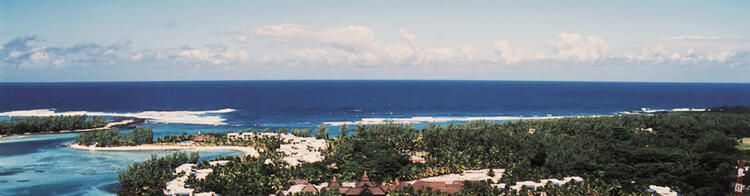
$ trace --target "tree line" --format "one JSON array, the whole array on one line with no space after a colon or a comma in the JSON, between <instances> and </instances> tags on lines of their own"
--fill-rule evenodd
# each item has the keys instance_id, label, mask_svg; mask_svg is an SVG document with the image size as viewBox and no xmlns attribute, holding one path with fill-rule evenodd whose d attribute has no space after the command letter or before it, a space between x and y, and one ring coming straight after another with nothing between
<instances>
[{"instance_id":1,"label":"tree line","mask_svg":"<svg viewBox=\"0 0 750 196\"><path fill-rule=\"evenodd\" d=\"M97 147L120 146L131 146L143 144L149 144L153 143L153 132L152 128L148 127L138 127L129 132L122 133L118 130L107 130L95 131L83 133L76 137L74 141L75 143L88 146L92 145L96 145Z\"/></svg>"},{"instance_id":2,"label":"tree line","mask_svg":"<svg viewBox=\"0 0 750 196\"><path fill-rule=\"evenodd\" d=\"M302 166L312 171L298 172L311 181L327 180L334 176L342 180L355 180L366 170L371 179L380 182L390 182L396 179L409 180L472 169L495 168L506 168L502 180L510 185L518 181L569 176L581 176L589 181L596 180L616 192L637 193L646 189L648 184L669 186L682 193L691 193L701 195L713 195L731 192L732 181L735 177L734 166L743 153L733 147L737 144L736 138L750 136L750 114L707 113L670 113L651 115L628 115L605 117L575 117L559 119L509 121L502 123L482 121L441 126L435 124L419 129L406 125L391 124L387 125L359 126L352 136L336 138L330 141L331 147L325 153L324 167ZM413 163L409 161L409 155L423 154L428 163ZM324 177L314 176L325 173Z\"/></svg>"},{"instance_id":3,"label":"tree line","mask_svg":"<svg viewBox=\"0 0 750 196\"><path fill-rule=\"evenodd\" d=\"M204 191L215 191L223 195L241 194L245 195L272 194L290 185L289 179L306 179L311 183L328 182L334 175L341 181L355 181L366 171L374 183L390 183L398 179L402 181L458 172L471 169L506 168L501 181L509 186L521 181L570 176L582 176L585 180L584 184L561 187L548 186L537 190L525 190L521 191L536 193L544 192L564 195L597 194L645 194L648 185L669 186L681 193L693 195L724 195L732 191L731 185L736 174L734 166L743 153L735 148L736 137L750 137L750 114L710 112L698 113L670 113L642 115L625 115L601 117L573 117L557 119L508 121L503 123L480 121L442 126L434 124L418 129L408 125L392 124L357 126L353 134L329 139L330 148L323 151L325 158L322 162L306 163L291 168L278 159L284 155L274 151L278 146L268 146L260 158L247 157L239 158L224 167L211 167L216 171L200 182L193 180L190 184ZM467 184L459 195L487 195L518 194L507 190L494 189L487 182ZM441 195L439 193L422 190L399 190L392 194ZM427 163L413 162L409 158L414 155L421 155Z\"/></svg>"},{"instance_id":4,"label":"tree line","mask_svg":"<svg viewBox=\"0 0 750 196\"><path fill-rule=\"evenodd\" d=\"M12 117L7 121L0 121L0 134L10 135L15 134L51 132L56 132L64 130L86 129L106 126L106 118L95 116L90 118L85 115L61 115L59 116L37 117L36 116L22 117Z\"/></svg>"},{"instance_id":5,"label":"tree line","mask_svg":"<svg viewBox=\"0 0 750 196\"><path fill-rule=\"evenodd\" d=\"M118 191L118 195L164 195L163 191L166 187L166 182L167 182L175 178L173 172L175 168L185 163L198 163L199 155L196 151L189 154L182 152L177 152L172 154L160 157L152 153L150 158L144 161L134 163L130 165L122 172L118 174L118 181L120 186Z\"/></svg>"}]
</instances>

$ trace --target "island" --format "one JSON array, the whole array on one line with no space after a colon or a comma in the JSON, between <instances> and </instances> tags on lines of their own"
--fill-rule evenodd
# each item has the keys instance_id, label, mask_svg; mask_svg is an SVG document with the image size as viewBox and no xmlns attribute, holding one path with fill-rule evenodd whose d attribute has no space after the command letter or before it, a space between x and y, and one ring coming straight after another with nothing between
<instances>
[{"instance_id":1,"label":"island","mask_svg":"<svg viewBox=\"0 0 750 196\"><path fill-rule=\"evenodd\" d=\"M654 194L668 195L680 193L703 195L731 192L736 177L737 161L747 158L747 151L743 150L743 138L750 137L750 114L737 109L707 110L697 112L659 112L587 117L576 117L498 122L476 121L444 125L432 124L419 129L407 124L392 123L368 125L342 126L340 132L345 134L335 137L328 137L328 127L321 123L314 132L310 129L247 130L227 133L204 133L169 136L150 141L127 141L118 144L88 143L83 139L75 139L90 146L73 148L92 150L147 150L152 149L203 150L202 147L241 147L255 150L242 157L224 157L198 162L196 156L180 152L164 157L152 156L149 160L134 163L119 175L120 186L119 195L270 195L514 195L519 194L580 195L597 194L601 195ZM132 136L117 136L121 138L147 138L147 131L140 130ZM81 138L88 134L106 134L92 132L81 134Z\"/></svg>"},{"instance_id":2,"label":"island","mask_svg":"<svg viewBox=\"0 0 750 196\"><path fill-rule=\"evenodd\" d=\"M141 123L145 121L144 119L134 118L120 118L111 122L107 122L107 119L103 117L95 116L90 117L86 115L58 115L56 116L44 116L40 117L36 116L28 116L12 117L7 121L0 120L0 137L15 136L23 135L40 134L68 133L75 132L87 132L101 130L107 130L117 128L122 128L127 127L133 124Z\"/></svg>"}]
</instances>

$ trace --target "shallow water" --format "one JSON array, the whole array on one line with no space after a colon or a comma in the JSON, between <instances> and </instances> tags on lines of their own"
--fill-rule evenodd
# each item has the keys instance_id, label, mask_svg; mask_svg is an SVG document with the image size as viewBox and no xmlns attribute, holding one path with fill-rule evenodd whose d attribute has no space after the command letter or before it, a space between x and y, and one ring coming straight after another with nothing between
<instances>
[{"instance_id":1,"label":"shallow water","mask_svg":"<svg viewBox=\"0 0 750 196\"><path fill-rule=\"evenodd\" d=\"M168 151L130 151L126 152L98 151L86 151L70 149L64 146L72 142L76 134L57 134L47 135L6 138L0 140L0 195L112 195L117 182L117 174L133 162L148 159L151 153L162 155L173 153ZM220 152L200 152L201 159L212 159L220 155L227 156L242 156L241 152L228 151ZM159 135L168 134L172 132L168 129L156 128Z\"/></svg>"},{"instance_id":2,"label":"shallow water","mask_svg":"<svg viewBox=\"0 0 750 196\"><path fill-rule=\"evenodd\" d=\"M209 125L145 123L140 125L154 127L156 137L201 131L221 131L289 127L313 128L322 122L358 121L364 118L408 118L418 116L449 117L506 116L581 115L615 114L620 111L638 110L644 107L656 109L687 108L702 108L721 105L750 105L750 84L660 83L566 82L482 81L222 81L194 82L116 82L94 83L0 83L0 113L18 110L47 109L58 112L79 111L103 112L109 114L151 111L169 111L169 115L191 114L184 111L209 111L231 108L232 112L198 115L207 118L220 118L228 125L216 126ZM77 134L47 135L5 138L0 139L0 195L110 195L117 182L117 174L132 162L147 159L152 152L93 152L68 149L63 144L71 143ZM220 155L241 155L241 152L201 152L202 158L211 159ZM329 126L329 135L338 136L338 126ZM0 116L0 120L7 120L8 116ZM163 155L171 152L156 152Z\"/></svg>"}]
</instances>

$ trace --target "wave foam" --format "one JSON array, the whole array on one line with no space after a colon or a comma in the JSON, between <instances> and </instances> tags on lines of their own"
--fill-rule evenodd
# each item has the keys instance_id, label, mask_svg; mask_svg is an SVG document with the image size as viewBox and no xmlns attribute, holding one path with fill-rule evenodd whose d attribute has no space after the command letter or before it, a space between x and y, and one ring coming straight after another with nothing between
<instances>
[{"instance_id":1,"label":"wave foam","mask_svg":"<svg viewBox=\"0 0 750 196\"><path fill-rule=\"evenodd\" d=\"M547 119L552 119L570 117L580 117L578 116L555 116L533 117L511 116L492 116L488 117L421 117L399 118L363 118L359 121L347 121L325 122L323 124L335 126L340 126L345 124L354 125L365 125L384 124L388 123L405 124L428 123L437 123L455 121L463 122L464 121L472 121L481 120L494 121L517 120L524 120Z\"/></svg>"},{"instance_id":2,"label":"wave foam","mask_svg":"<svg viewBox=\"0 0 750 196\"><path fill-rule=\"evenodd\" d=\"M0 116L7 116L11 117L16 116L46 116L69 115L107 116L112 117L127 117L147 119L151 122L164 123L202 124L207 125L226 125L225 119L218 115L208 115L211 114L217 114L234 112L236 110L229 108L224 108L226 109L202 111L145 111L134 113L114 113L100 112L80 111L58 112L48 109L20 110L0 113Z\"/></svg>"}]
</instances>

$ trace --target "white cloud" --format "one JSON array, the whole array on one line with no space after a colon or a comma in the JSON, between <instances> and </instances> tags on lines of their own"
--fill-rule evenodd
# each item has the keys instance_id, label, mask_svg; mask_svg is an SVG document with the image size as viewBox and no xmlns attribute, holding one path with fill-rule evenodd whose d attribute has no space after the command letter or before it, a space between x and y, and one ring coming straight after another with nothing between
<instances>
[{"instance_id":1,"label":"white cloud","mask_svg":"<svg viewBox=\"0 0 750 196\"><path fill-rule=\"evenodd\" d=\"M553 59L568 61L578 61L587 62L603 60L609 55L609 44L601 38L596 36L589 36L585 37L576 33L560 33L557 40L552 43L554 47L554 52L550 58Z\"/></svg>"},{"instance_id":2,"label":"white cloud","mask_svg":"<svg viewBox=\"0 0 750 196\"><path fill-rule=\"evenodd\" d=\"M718 37L707 37L699 35L693 35L691 36L676 36L663 38L663 40L714 40L721 39Z\"/></svg>"},{"instance_id":3,"label":"white cloud","mask_svg":"<svg viewBox=\"0 0 750 196\"><path fill-rule=\"evenodd\" d=\"M44 63L48 61L49 59L49 54L44 51L43 48L38 48L34 50L33 50L29 59L34 63Z\"/></svg>"},{"instance_id":4,"label":"white cloud","mask_svg":"<svg viewBox=\"0 0 750 196\"><path fill-rule=\"evenodd\" d=\"M416 36L410 33L405 29L403 28L401 28L397 31L401 38L405 40L409 43L412 48L419 48L419 46L417 42L414 40L416 40Z\"/></svg>"},{"instance_id":5,"label":"white cloud","mask_svg":"<svg viewBox=\"0 0 750 196\"><path fill-rule=\"evenodd\" d=\"M238 34L227 34L226 43L208 44L195 47L142 49L134 51L130 46L132 41L128 39L121 39L110 45L102 45L84 42L68 47L58 47L44 46L37 36L24 36L4 43L0 49L0 63L20 68L61 68L73 65L88 65L115 64L134 61L159 65L187 66L210 69L216 67L200 65L223 65L227 67L238 65L321 66L342 67L366 66L376 68L383 68L405 66L424 67L461 68L468 65L476 65L501 67L507 65L541 66L554 65L588 65L614 62L619 65L647 64L652 65L666 65L683 64L704 65L720 63L731 66L748 65L750 61L750 42L740 38L721 38L709 36L676 36L654 40L643 45L632 47L631 51L610 51L609 43L599 36L574 33L559 33L546 48L536 50L522 49L511 44L522 45L509 40L496 40L486 44L459 43L452 46L442 46L438 43L421 44L418 36L403 28L397 29L393 34L398 39L391 41L379 40L369 27L356 25L322 29L296 24L278 24L265 26ZM249 40L253 44L240 44Z\"/></svg>"},{"instance_id":6,"label":"white cloud","mask_svg":"<svg viewBox=\"0 0 750 196\"><path fill-rule=\"evenodd\" d=\"M94 43L82 42L69 47L50 47L42 45L40 37L34 35L30 36L21 36L3 44L3 48L0 51L0 61L5 65L15 66L21 68L35 69L44 68L63 68L71 64L81 65L90 64L114 64L119 57L116 55L117 51L127 48L131 43L130 39L125 39L119 40L111 45L99 45Z\"/></svg>"},{"instance_id":7,"label":"white cloud","mask_svg":"<svg viewBox=\"0 0 750 196\"><path fill-rule=\"evenodd\" d=\"M134 61L139 61L143 59L144 55L143 53L138 53L136 54L132 56L131 55L131 60Z\"/></svg>"},{"instance_id":8,"label":"white cloud","mask_svg":"<svg viewBox=\"0 0 750 196\"><path fill-rule=\"evenodd\" d=\"M17 51L13 50L9 52L8 57L11 58L16 58L23 54L24 53Z\"/></svg>"},{"instance_id":9,"label":"white cloud","mask_svg":"<svg viewBox=\"0 0 750 196\"><path fill-rule=\"evenodd\" d=\"M507 40L497 40L493 42L493 46L495 54L499 56L505 63L512 64L524 60L531 58L531 56L527 54L524 50L515 48L512 47Z\"/></svg>"},{"instance_id":10,"label":"white cloud","mask_svg":"<svg viewBox=\"0 0 750 196\"><path fill-rule=\"evenodd\" d=\"M235 40L241 42L247 42L247 37L242 35L237 35L239 36L235 36L234 39Z\"/></svg>"},{"instance_id":11,"label":"white cloud","mask_svg":"<svg viewBox=\"0 0 750 196\"><path fill-rule=\"evenodd\" d=\"M243 51L235 49L232 49L221 46L222 47L210 47L198 49L199 48L188 48L182 49L176 53L176 57L178 57L180 61L193 63L208 62L212 64L230 64L244 61L248 59L248 55Z\"/></svg>"},{"instance_id":12,"label":"white cloud","mask_svg":"<svg viewBox=\"0 0 750 196\"><path fill-rule=\"evenodd\" d=\"M732 39L704 36L676 36L674 37L669 37L658 40L639 47L636 51L624 55L624 58L632 62L644 64L658 64L662 63L679 64L708 64L719 63L734 66L742 64L747 64L750 60L747 55L750 51L750 42L739 38L730 38Z\"/></svg>"},{"instance_id":13,"label":"white cloud","mask_svg":"<svg viewBox=\"0 0 750 196\"><path fill-rule=\"evenodd\" d=\"M375 42L375 34L369 27L357 25L351 25L344 27L328 29L317 29L307 26L295 24L282 24L278 25L268 25L255 30L255 35L263 37L277 37L296 38L307 39L323 43L326 43L338 45L342 47L350 47L365 46Z\"/></svg>"},{"instance_id":14,"label":"white cloud","mask_svg":"<svg viewBox=\"0 0 750 196\"><path fill-rule=\"evenodd\" d=\"M282 62L298 64L354 65L382 66L399 65L416 65L458 63L464 64L475 60L478 52L472 45L463 45L457 48L424 48L420 46L415 35L402 28L395 32L407 43L386 43L377 39L373 31L369 27L353 25L338 28L324 29L317 29L303 25L289 24L265 26L253 31L255 36L262 38L272 37L279 39L287 39L295 41L286 49L292 52L264 56L262 62ZM313 42L318 44L318 48L311 48L304 42Z\"/></svg>"}]
</instances>

